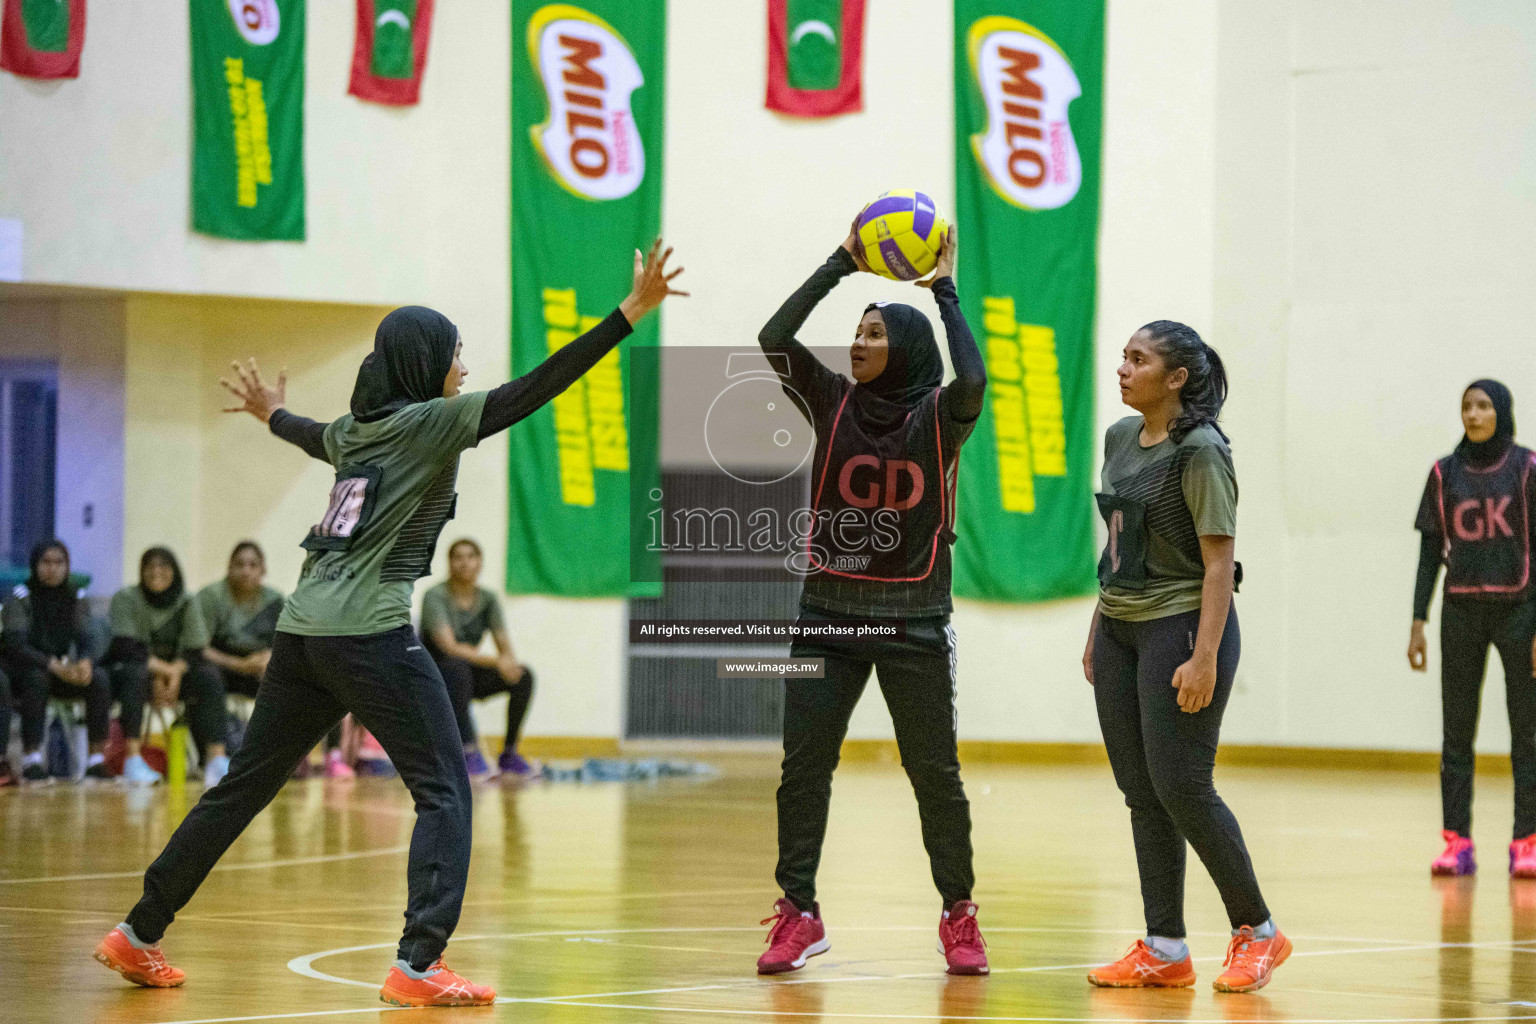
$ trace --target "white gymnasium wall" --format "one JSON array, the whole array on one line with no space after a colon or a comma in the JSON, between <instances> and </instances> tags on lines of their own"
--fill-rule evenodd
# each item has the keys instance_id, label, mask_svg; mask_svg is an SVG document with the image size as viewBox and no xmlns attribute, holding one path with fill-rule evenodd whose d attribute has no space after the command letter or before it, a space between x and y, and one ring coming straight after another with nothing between
<instances>
[{"instance_id":1,"label":"white gymnasium wall","mask_svg":"<svg viewBox=\"0 0 1536 1024\"><path fill-rule=\"evenodd\" d=\"M1407 526L1427 462L1456 438L1456 392L1473 375L1495 372L1529 395L1531 301L1518 286L1532 262L1535 9L1519 0L1284 0L1109 0L1099 316L1099 426L1121 415L1112 375L1123 339L1150 318L1187 319L1227 355L1235 390L1228 418L1242 483L1245 660L1226 735L1233 741L1433 749L1439 733L1433 681L1401 666L1415 541ZM234 534L254 534L270 547L276 577L296 569L293 543L325 489L324 472L219 416L211 376L232 353L290 363L294 408L323 418L343 410L351 371L381 307L416 301L441 307L464 328L474 387L504 379L507 369L508 16L505 4L450 5L439 9L422 105L389 111L344 96L353 17L349 4L310 5L307 164L311 240L303 245L227 243L187 232L189 98L184 10L93 6L82 80L43 85L0 74L0 214L26 224L26 281L136 291L118 312L127 424L124 564L154 537L176 543L202 578L216 574ZM696 295L666 309L666 344L748 344L777 303L833 248L857 205L885 188L917 185L953 205L949 5L928 0L883 0L870 6L865 113L822 123L791 122L762 110L765 29L761 3L670 0L665 222ZM961 734L976 739L1095 740L1098 730L1078 666L1090 601L1019 607L959 603ZM532 734L617 735L623 706L622 603L509 598L519 648L544 681L528 727ZM466 456L460 518L449 531L479 537L493 578L504 557L506 439ZM839 345L869 298L909 296L911 290L863 277L837 291L806 327L809 340ZM854 736L889 736L888 716L872 697L855 718ZM1483 746L1495 750L1503 738L1491 712Z\"/></svg>"}]
</instances>

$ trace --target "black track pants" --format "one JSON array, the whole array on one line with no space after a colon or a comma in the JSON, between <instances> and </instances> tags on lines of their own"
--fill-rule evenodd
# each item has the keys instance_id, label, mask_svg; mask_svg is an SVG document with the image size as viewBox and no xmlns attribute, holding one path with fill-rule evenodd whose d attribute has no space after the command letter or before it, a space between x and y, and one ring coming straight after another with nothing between
<instances>
[{"instance_id":1,"label":"black track pants","mask_svg":"<svg viewBox=\"0 0 1536 1024\"><path fill-rule=\"evenodd\" d=\"M1131 622L1100 616L1093 652L1094 688L1099 721L1115 778L1130 810L1148 935L1177 939L1186 937L1183 907L1187 839L1209 872L1220 893L1233 928L1259 925L1270 919L1238 823L1215 789L1212 777L1222 716L1230 694L1240 654L1240 634L1235 608L1229 614L1217 659L1217 681L1211 704L1193 715L1180 710L1172 681L1175 670L1192 656L1199 623L1199 610L1144 622Z\"/></svg>"},{"instance_id":2,"label":"black track pants","mask_svg":"<svg viewBox=\"0 0 1536 1024\"><path fill-rule=\"evenodd\" d=\"M42 667L27 665L16 674L14 686L16 699L20 706L23 749L28 752L38 750L43 744L48 700L52 697L57 699L78 700L85 702L88 742L99 743L106 740L110 726L111 688L107 673L101 668L93 669L91 682L86 686L77 686L64 682ZM0 743L8 738L8 731L0 731Z\"/></svg>"},{"instance_id":3,"label":"black track pants","mask_svg":"<svg viewBox=\"0 0 1536 1024\"><path fill-rule=\"evenodd\" d=\"M509 694L505 738L505 750L514 751L533 695L534 679L532 671L525 666L517 683L507 683L495 669L475 665L467 661L444 654L428 646L448 688L463 742L468 745L477 741L477 734L470 706L472 701L505 693Z\"/></svg>"},{"instance_id":4,"label":"black track pants","mask_svg":"<svg viewBox=\"0 0 1536 1024\"><path fill-rule=\"evenodd\" d=\"M795 642L791 656L824 658L825 679L786 680L783 732L784 755L781 783L777 792L779 851L776 882L796 906L808 910L816 900L816 877L828 819L832 777L853 710L874 668L893 723L902 762L914 790L933 879L946 906L970 898L974 884L969 805L962 786L957 751L953 633L946 618L907 619L905 640L873 643ZM804 610L800 621L829 620L835 617Z\"/></svg>"},{"instance_id":5,"label":"black track pants","mask_svg":"<svg viewBox=\"0 0 1536 1024\"><path fill-rule=\"evenodd\" d=\"M1505 673L1507 710L1511 732L1511 757L1515 795L1513 838L1520 839L1536 832L1536 679L1532 678L1531 644L1536 632L1536 601L1517 604L1450 598L1443 602L1441 615L1443 739L1441 769L1443 828L1470 838L1474 764L1474 747L1489 646L1497 648Z\"/></svg>"},{"instance_id":6,"label":"black track pants","mask_svg":"<svg viewBox=\"0 0 1536 1024\"><path fill-rule=\"evenodd\" d=\"M295 765L348 711L378 739L413 796L417 815L409 856L406 924L398 956L421 969L440 956L459 919L469 865L471 842L471 794L458 729L444 681L409 626L379 634L353 637L305 637L279 632L244 738L224 780L202 796L145 875L144 895L127 920L142 940L157 941L221 856L286 782Z\"/></svg>"}]
</instances>

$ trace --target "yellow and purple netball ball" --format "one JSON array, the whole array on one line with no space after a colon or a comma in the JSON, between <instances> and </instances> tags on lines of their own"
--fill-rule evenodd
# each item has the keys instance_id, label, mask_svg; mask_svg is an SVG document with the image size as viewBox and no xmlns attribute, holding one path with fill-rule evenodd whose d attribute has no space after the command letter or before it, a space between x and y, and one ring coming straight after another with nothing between
<instances>
[{"instance_id":1,"label":"yellow and purple netball ball","mask_svg":"<svg viewBox=\"0 0 1536 1024\"><path fill-rule=\"evenodd\" d=\"M947 222L938 215L934 201L923 192L903 190L886 192L865 207L857 219L858 233L864 257L871 270L891 280L911 281L925 276L934 269L947 229Z\"/></svg>"}]
</instances>

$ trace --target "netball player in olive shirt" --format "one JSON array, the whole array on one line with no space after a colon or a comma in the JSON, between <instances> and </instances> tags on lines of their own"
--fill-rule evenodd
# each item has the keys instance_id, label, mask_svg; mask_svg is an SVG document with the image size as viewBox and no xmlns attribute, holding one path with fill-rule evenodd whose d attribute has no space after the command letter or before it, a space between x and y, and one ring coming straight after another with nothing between
<instances>
[{"instance_id":1,"label":"netball player in olive shirt","mask_svg":"<svg viewBox=\"0 0 1536 1024\"><path fill-rule=\"evenodd\" d=\"M427 590L422 599L421 638L447 683L463 739L467 770L472 778L484 778L492 774L482 755L470 703L505 692L508 696L504 747L497 763L500 773L525 778L534 774L534 767L517 753L519 735L531 701L535 681L531 670L516 659L497 594L477 584L484 558L477 541L461 537L448 548L449 580ZM490 633L497 650L493 655L478 650L486 634Z\"/></svg>"},{"instance_id":2,"label":"netball player in olive shirt","mask_svg":"<svg viewBox=\"0 0 1536 1024\"><path fill-rule=\"evenodd\" d=\"M1513 839L1509 848L1509 871L1513 876L1536 877L1536 654L1536 608L1531 575L1532 546L1536 543L1536 462L1536 454L1516 443L1512 395L1502 383L1485 379L1472 383L1462 395L1463 439L1452 453L1432 465L1415 523L1422 539L1408 657L1413 670L1424 671L1426 662L1425 621L1441 565L1447 567L1441 613L1443 742L1441 768L1444 851L1430 865L1433 874L1460 875L1476 871L1474 844L1470 837L1475 737L1489 646L1497 649L1504 667L1514 789Z\"/></svg>"},{"instance_id":3,"label":"netball player in olive shirt","mask_svg":"<svg viewBox=\"0 0 1536 1024\"><path fill-rule=\"evenodd\" d=\"M1099 506L1108 528L1108 541L1099 565L1101 592L1083 661L1116 782L1129 805L1147 929L1123 959L1089 973L1092 984L1113 987L1185 987L1195 983L1183 918L1185 842L1194 847L1222 896L1233 929L1224 971L1214 983L1217 991L1244 992L1262 988L1292 949L1265 906L1238 823L1213 787L1212 774L1221 721L1239 660L1240 637L1232 596L1241 574L1233 559L1238 488L1226 437L1216 423L1228 390L1221 358L1189 326L1158 320L1140 329L1128 342L1118 374L1123 402L1141 414L1120 420L1106 434Z\"/></svg>"},{"instance_id":4,"label":"netball player in olive shirt","mask_svg":"<svg viewBox=\"0 0 1536 1024\"><path fill-rule=\"evenodd\" d=\"M471 855L470 787L453 709L444 681L410 626L411 587L429 568L438 534L452 514L460 452L529 415L570 386L629 334L634 323L664 300L681 269L667 273L659 239L644 262L636 251L632 292L607 318L530 372L489 392L459 393L465 376L458 331L444 315L421 307L403 307L383 318L352 393L351 412L326 426L285 411L283 375L274 387L264 383L253 361L225 385L241 403L230 412L248 411L268 424L273 433L337 468L329 506L302 544L309 551L298 585L286 604L245 737L223 782L203 795L145 875L144 894L129 916L97 946L96 957L140 986L173 987L185 981L185 973L168 966L157 945L165 930L230 844L275 796L300 758L349 711L380 741L413 797L418 817L410 849L405 930L380 998L401 1005L483 1005L495 1000L493 989L472 984L445 967L439 959L460 915Z\"/></svg>"},{"instance_id":5,"label":"netball player in olive shirt","mask_svg":"<svg viewBox=\"0 0 1536 1024\"><path fill-rule=\"evenodd\" d=\"M816 898L816 875L826 830L832 777L852 713L874 668L893 723L901 758L915 792L932 878L941 896L940 945L950 974L986 974L989 968L976 916L969 805L961 781L957 750L956 649L950 614L956 460L982 409L987 380L982 357L961 310L953 277L957 238L951 227L930 285L948 340L956 380L943 387L944 368L929 318L914 306L898 303L870 303L858 324L850 352L853 381L823 364L795 336L817 304L846 276L866 270L855 231L784 303L758 335L763 351L789 366L782 387L814 428L816 441L811 487L815 529L807 540L808 574L801 599L800 624L823 627L839 619L888 619L901 626L901 638L864 643L802 638L791 644L792 656L823 659L825 678L785 680L782 778L777 794L779 856L775 879L785 895L774 904L773 927L757 970L768 975L794 970L829 947Z\"/></svg>"}]
</instances>

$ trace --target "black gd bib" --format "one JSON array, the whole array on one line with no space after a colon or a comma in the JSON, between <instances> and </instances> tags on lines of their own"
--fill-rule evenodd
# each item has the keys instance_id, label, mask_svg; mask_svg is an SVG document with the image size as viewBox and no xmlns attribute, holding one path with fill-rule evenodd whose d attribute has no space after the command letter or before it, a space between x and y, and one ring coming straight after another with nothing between
<instances>
[{"instance_id":1,"label":"black gd bib","mask_svg":"<svg viewBox=\"0 0 1536 1024\"><path fill-rule=\"evenodd\" d=\"M952 545L957 467L945 464L937 406L939 390L908 414L903 425L877 438L865 434L846 410L852 388L845 393L833 421L811 503L814 522L807 544L807 562L811 570L849 578L890 582L913 582L926 579L934 567L940 542Z\"/></svg>"}]
</instances>

